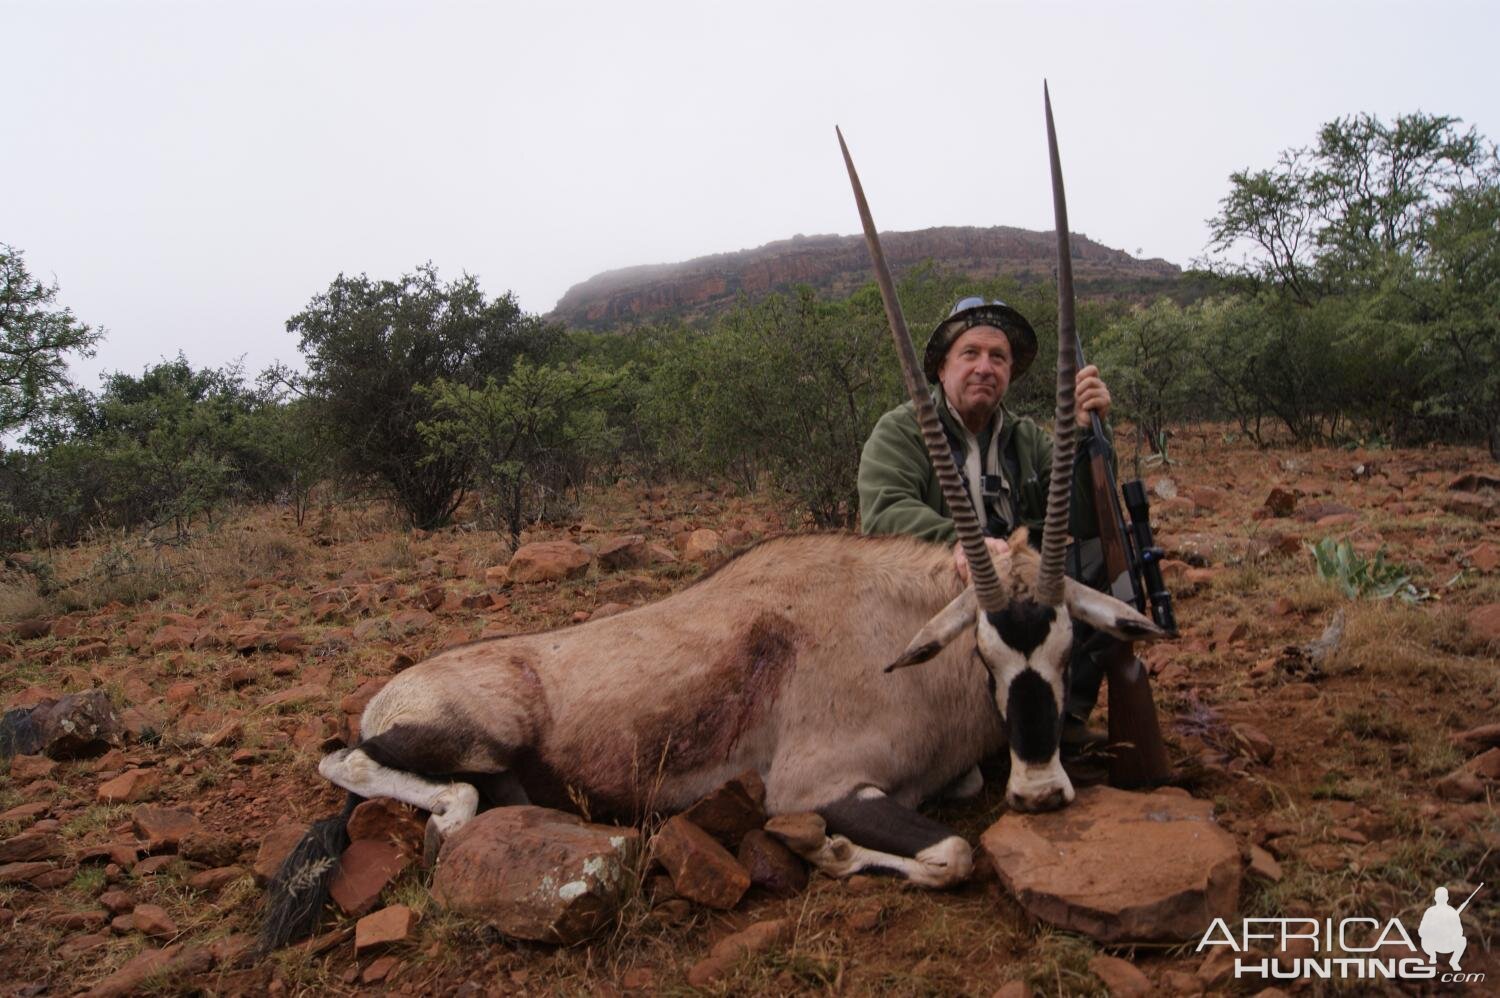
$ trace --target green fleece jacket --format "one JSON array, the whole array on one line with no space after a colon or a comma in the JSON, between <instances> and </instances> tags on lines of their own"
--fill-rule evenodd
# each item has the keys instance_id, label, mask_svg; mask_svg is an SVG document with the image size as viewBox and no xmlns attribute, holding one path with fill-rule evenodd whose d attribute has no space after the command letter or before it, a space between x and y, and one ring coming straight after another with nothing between
<instances>
[{"instance_id":1,"label":"green fleece jacket","mask_svg":"<svg viewBox=\"0 0 1500 998\"><path fill-rule=\"evenodd\" d=\"M920 432L913 403L908 402L882 415L863 448L858 474L862 531L868 534L903 534L951 544L957 540L954 525ZM1013 459L1019 471L1019 481L1013 481L1009 461L1002 460L1002 470L1015 500L1020 521L1031 530L1031 543L1039 545L1044 521L1052 448L1051 436L1029 418L1017 417L1005 410L999 445L1000 453ZM1092 477L1087 461L1079 460L1075 465L1069 530L1074 539L1094 538L1098 533L1090 484ZM964 439L939 396L938 411L950 433Z\"/></svg>"}]
</instances>

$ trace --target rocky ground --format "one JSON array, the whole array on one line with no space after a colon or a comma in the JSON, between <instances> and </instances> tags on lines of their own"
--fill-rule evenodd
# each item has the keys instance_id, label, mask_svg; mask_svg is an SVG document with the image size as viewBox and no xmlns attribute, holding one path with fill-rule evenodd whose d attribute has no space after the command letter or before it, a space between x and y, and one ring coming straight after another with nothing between
<instances>
[{"instance_id":1,"label":"rocky ground","mask_svg":"<svg viewBox=\"0 0 1500 998\"><path fill-rule=\"evenodd\" d=\"M802 526L771 498L621 486L586 499L582 524L539 530L525 540L574 542L516 562L496 536L466 529L404 534L381 507L327 509L300 527L278 510L250 510L201 531L188 546L141 548L133 539L22 556L0 583L0 705L39 709L5 729L17 741L0 793L0 994L199 992L226 994L388 991L404 994L741 993L1044 994L1255 993L1188 945L1102 944L1034 920L987 858L968 886L939 894L869 877L766 880L726 896L724 879L697 885L679 857L705 845L679 821L620 861L641 877L620 891L621 913L591 942L568 947L516 940L469 916L420 863L420 816L383 805L367 806L351 867L317 938L258 960L247 950L263 909L262 881L306 823L338 811L342 800L314 772L320 752L347 739L364 703L395 672L444 646L481 637L571 625L684 588L737 547ZM1463 968L1500 980L1496 954L1500 765L1500 524L1495 466L1475 450L1260 451L1209 428L1174 439L1172 466L1146 469L1183 636L1146 652L1180 788L1210 806L1242 861L1241 914L1398 917L1414 928L1438 884L1460 897L1489 882L1463 916L1470 947ZM1406 598L1350 598L1317 576L1305 543L1346 537L1366 560L1380 550L1411 573ZM1003 764L978 800L936 812L976 842L1002 813ZM748 870L778 841L758 831L736 847Z\"/></svg>"}]
</instances>

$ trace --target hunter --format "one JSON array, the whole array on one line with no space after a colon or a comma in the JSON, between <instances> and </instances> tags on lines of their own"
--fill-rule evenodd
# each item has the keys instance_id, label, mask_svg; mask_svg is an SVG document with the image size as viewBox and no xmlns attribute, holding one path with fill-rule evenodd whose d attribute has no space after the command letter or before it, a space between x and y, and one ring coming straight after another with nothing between
<instances>
[{"instance_id":1,"label":"hunter","mask_svg":"<svg viewBox=\"0 0 1500 998\"><path fill-rule=\"evenodd\" d=\"M1041 544L1052 447L1052 437L1029 418L1014 416L1003 403L1010 384L1024 375L1037 355L1037 337L1029 322L1016 310L1002 301L971 297L960 300L932 334L925 349L923 365L948 441L993 556L999 559L1009 550L1005 538L1025 525L1032 545ZM966 582L970 573L949 510L921 436L913 405L909 401L882 416L863 448L858 474L862 530L868 534L904 534L954 544L955 569ZM1086 460L1075 464L1069 533L1075 540L1068 557L1069 575L1095 585L1104 572ZM1095 657L1074 652L1063 737L1064 751L1072 754L1101 740L1084 726L1098 696L1103 671ZM1076 377L1078 424L1088 426L1091 412L1107 418L1112 397L1094 365L1080 368Z\"/></svg>"}]
</instances>

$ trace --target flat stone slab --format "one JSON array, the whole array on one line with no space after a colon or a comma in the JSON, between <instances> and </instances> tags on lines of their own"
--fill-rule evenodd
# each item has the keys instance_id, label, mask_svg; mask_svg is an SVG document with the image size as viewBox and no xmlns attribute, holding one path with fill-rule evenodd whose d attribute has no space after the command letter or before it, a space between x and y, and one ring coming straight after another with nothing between
<instances>
[{"instance_id":1,"label":"flat stone slab","mask_svg":"<svg viewBox=\"0 0 1500 998\"><path fill-rule=\"evenodd\" d=\"M1030 915L1055 926L1083 933L1103 943L1190 941L1201 937L1215 917L1233 918L1238 903L1241 874L1240 853L1234 838L1212 819L1213 804L1167 788L1150 794L1126 792L1103 786L1081 789L1072 805L1046 814L1007 813L980 838L1002 883Z\"/></svg>"},{"instance_id":2,"label":"flat stone slab","mask_svg":"<svg viewBox=\"0 0 1500 998\"><path fill-rule=\"evenodd\" d=\"M442 906L464 915L484 919L506 935L535 941L568 944L586 939L609 925L632 888L641 842L637 829L589 824L572 815L531 805L490 809L466 823L442 845L431 892Z\"/></svg>"}]
</instances>

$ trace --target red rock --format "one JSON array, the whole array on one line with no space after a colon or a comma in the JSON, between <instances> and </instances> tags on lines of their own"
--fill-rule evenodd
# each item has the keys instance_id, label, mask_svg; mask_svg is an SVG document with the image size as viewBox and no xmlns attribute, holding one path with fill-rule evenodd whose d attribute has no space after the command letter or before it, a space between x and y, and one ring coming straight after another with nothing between
<instances>
[{"instance_id":1,"label":"red rock","mask_svg":"<svg viewBox=\"0 0 1500 998\"><path fill-rule=\"evenodd\" d=\"M201 737L200 742L205 748L220 748L240 741L244 736L243 724L237 720L226 723Z\"/></svg>"},{"instance_id":2,"label":"red rock","mask_svg":"<svg viewBox=\"0 0 1500 998\"><path fill-rule=\"evenodd\" d=\"M1442 799L1457 802L1477 801L1485 796L1484 782L1480 777L1466 769L1459 769L1440 779L1434 786L1435 793Z\"/></svg>"},{"instance_id":3,"label":"red rock","mask_svg":"<svg viewBox=\"0 0 1500 998\"><path fill-rule=\"evenodd\" d=\"M1470 611L1465 620L1469 631L1477 639L1490 643L1500 643L1500 603L1491 603Z\"/></svg>"},{"instance_id":4,"label":"red rock","mask_svg":"<svg viewBox=\"0 0 1500 998\"><path fill-rule=\"evenodd\" d=\"M1481 495L1461 493L1444 497L1439 504L1444 511L1483 522L1491 519L1495 516L1497 505L1494 499Z\"/></svg>"},{"instance_id":5,"label":"red rock","mask_svg":"<svg viewBox=\"0 0 1500 998\"><path fill-rule=\"evenodd\" d=\"M392 844L409 856L418 857L424 848L425 822L420 813L410 806L390 798L376 798L364 801L355 808L347 823L347 830L351 841L367 840Z\"/></svg>"},{"instance_id":6,"label":"red rock","mask_svg":"<svg viewBox=\"0 0 1500 998\"><path fill-rule=\"evenodd\" d=\"M1298 498L1294 492L1277 487L1272 489L1263 504L1274 516L1284 518L1292 515L1296 508Z\"/></svg>"},{"instance_id":7,"label":"red rock","mask_svg":"<svg viewBox=\"0 0 1500 998\"><path fill-rule=\"evenodd\" d=\"M711 949L710 957L735 960L745 955L763 952L783 939L789 934L790 924L786 919L775 919L755 922L740 931L720 939Z\"/></svg>"},{"instance_id":8,"label":"red rock","mask_svg":"<svg viewBox=\"0 0 1500 998\"><path fill-rule=\"evenodd\" d=\"M1283 873L1279 862L1266 850L1258 846L1252 845L1249 850L1250 856L1247 870L1253 875L1272 882L1278 882L1282 879Z\"/></svg>"},{"instance_id":9,"label":"red rock","mask_svg":"<svg viewBox=\"0 0 1500 998\"><path fill-rule=\"evenodd\" d=\"M148 732L162 733L171 715L157 704L137 704L120 712L120 723L123 731L136 741L142 741Z\"/></svg>"},{"instance_id":10,"label":"red rock","mask_svg":"<svg viewBox=\"0 0 1500 998\"><path fill-rule=\"evenodd\" d=\"M1270 764L1275 753L1275 745L1267 735L1259 729L1249 724L1236 724L1231 727L1231 734L1234 740L1236 749L1242 754L1262 764Z\"/></svg>"},{"instance_id":11,"label":"red rock","mask_svg":"<svg viewBox=\"0 0 1500 998\"><path fill-rule=\"evenodd\" d=\"M720 537L717 532L709 529L700 529L692 532L688 537L683 547L683 560L690 562L706 562L712 560L722 549L723 545Z\"/></svg>"},{"instance_id":12,"label":"red rock","mask_svg":"<svg viewBox=\"0 0 1500 998\"><path fill-rule=\"evenodd\" d=\"M396 612L390 619L390 628L394 635L404 636L416 634L433 626L436 622L436 618L428 611L417 609Z\"/></svg>"},{"instance_id":13,"label":"red rock","mask_svg":"<svg viewBox=\"0 0 1500 998\"><path fill-rule=\"evenodd\" d=\"M158 795L161 787L161 776L154 768L129 770L99 786L96 795L97 802L104 804L135 803L153 799Z\"/></svg>"},{"instance_id":14,"label":"red rock","mask_svg":"<svg viewBox=\"0 0 1500 998\"><path fill-rule=\"evenodd\" d=\"M750 874L713 838L681 815L677 815L667 821L652 841L653 854L671 876L674 887L681 896L710 907L725 909L734 908L750 885Z\"/></svg>"},{"instance_id":15,"label":"red rock","mask_svg":"<svg viewBox=\"0 0 1500 998\"><path fill-rule=\"evenodd\" d=\"M385 981L400 964L400 960L392 956L382 956L371 962L359 975L360 982L366 984L373 984Z\"/></svg>"},{"instance_id":16,"label":"red rock","mask_svg":"<svg viewBox=\"0 0 1500 998\"><path fill-rule=\"evenodd\" d=\"M276 827L262 839L252 869L257 884L264 885L276 875L283 862L309 830L309 826L305 824L284 824Z\"/></svg>"},{"instance_id":17,"label":"red rock","mask_svg":"<svg viewBox=\"0 0 1500 998\"><path fill-rule=\"evenodd\" d=\"M1464 552L1461 557L1473 570L1484 573L1492 573L1500 570L1500 547L1488 542L1484 542Z\"/></svg>"},{"instance_id":18,"label":"red rock","mask_svg":"<svg viewBox=\"0 0 1500 998\"><path fill-rule=\"evenodd\" d=\"M60 867L32 876L28 882L34 887L41 890L51 890L62 887L70 883L76 874L76 870L68 867Z\"/></svg>"},{"instance_id":19,"label":"red rock","mask_svg":"<svg viewBox=\"0 0 1500 998\"><path fill-rule=\"evenodd\" d=\"M81 643L73 648L71 653L73 658L82 661L96 661L105 657L111 652L111 646L105 641L94 640Z\"/></svg>"},{"instance_id":20,"label":"red rock","mask_svg":"<svg viewBox=\"0 0 1500 998\"><path fill-rule=\"evenodd\" d=\"M826 823L822 817L812 812L800 812L773 816L765 823L764 830L786 844L796 853L803 854L820 848L826 840Z\"/></svg>"},{"instance_id":21,"label":"red rock","mask_svg":"<svg viewBox=\"0 0 1500 998\"><path fill-rule=\"evenodd\" d=\"M326 687L320 684L305 683L261 697L258 702L261 707L272 707L295 706L327 698L328 691Z\"/></svg>"},{"instance_id":22,"label":"red rock","mask_svg":"<svg viewBox=\"0 0 1500 998\"><path fill-rule=\"evenodd\" d=\"M51 778L57 767L57 762L42 755L17 755L12 758L10 769L10 777L18 782L27 782L33 780Z\"/></svg>"},{"instance_id":23,"label":"red rock","mask_svg":"<svg viewBox=\"0 0 1500 998\"><path fill-rule=\"evenodd\" d=\"M411 858L393 843L363 839L351 842L344 851L330 886L331 896L346 915L355 916L366 914L374 908L385 888L410 865Z\"/></svg>"},{"instance_id":24,"label":"red rock","mask_svg":"<svg viewBox=\"0 0 1500 998\"><path fill-rule=\"evenodd\" d=\"M371 700L384 686L388 682L388 678L372 678L364 682L352 693L342 698L339 705L341 711L346 714L355 715L360 715Z\"/></svg>"},{"instance_id":25,"label":"red rock","mask_svg":"<svg viewBox=\"0 0 1500 998\"><path fill-rule=\"evenodd\" d=\"M69 759L101 752L120 741L120 720L104 690L95 689L66 695L54 703L38 705L29 717L41 744L41 751L53 759Z\"/></svg>"},{"instance_id":26,"label":"red rock","mask_svg":"<svg viewBox=\"0 0 1500 998\"><path fill-rule=\"evenodd\" d=\"M446 595L446 589L440 585L435 585L424 589L417 598L416 602L424 609L431 611L436 611L443 605Z\"/></svg>"},{"instance_id":27,"label":"red rock","mask_svg":"<svg viewBox=\"0 0 1500 998\"><path fill-rule=\"evenodd\" d=\"M808 880L808 871L804 861L778 840L763 830L755 829L745 834L739 844L737 859L750 875L752 887L780 896L793 896L805 890Z\"/></svg>"},{"instance_id":28,"label":"red rock","mask_svg":"<svg viewBox=\"0 0 1500 998\"><path fill-rule=\"evenodd\" d=\"M293 631L287 631L274 635L271 645L275 651L283 654L296 655L305 652L307 648L307 642L300 632Z\"/></svg>"},{"instance_id":29,"label":"red rock","mask_svg":"<svg viewBox=\"0 0 1500 998\"><path fill-rule=\"evenodd\" d=\"M195 700L198 693L197 684L192 682L180 682L170 685L165 694L165 699L170 703L187 703Z\"/></svg>"},{"instance_id":30,"label":"red rock","mask_svg":"<svg viewBox=\"0 0 1500 998\"><path fill-rule=\"evenodd\" d=\"M1103 981L1111 998L1143 998L1155 992L1150 981L1134 964L1120 958L1101 954L1089 959L1088 969Z\"/></svg>"},{"instance_id":31,"label":"red rock","mask_svg":"<svg viewBox=\"0 0 1500 998\"><path fill-rule=\"evenodd\" d=\"M1197 508L1204 510L1213 511L1221 509L1227 501L1229 497L1225 491L1211 486L1195 486L1188 491L1188 496Z\"/></svg>"},{"instance_id":32,"label":"red rock","mask_svg":"<svg viewBox=\"0 0 1500 998\"><path fill-rule=\"evenodd\" d=\"M301 721L291 737L291 742L294 747L305 752L319 751L326 739L336 732L337 726L327 718L318 716L308 716Z\"/></svg>"},{"instance_id":33,"label":"red rock","mask_svg":"<svg viewBox=\"0 0 1500 998\"><path fill-rule=\"evenodd\" d=\"M1097 786L1082 788L1069 808L1043 814L1008 813L984 833L981 840L1001 882L1031 916L1110 944L1137 941L1169 942L1200 939L1215 918L1233 919L1239 898L1241 857L1233 837L1213 821L1213 803L1166 793L1133 793Z\"/></svg>"},{"instance_id":34,"label":"red rock","mask_svg":"<svg viewBox=\"0 0 1500 998\"><path fill-rule=\"evenodd\" d=\"M1241 621L1226 620L1217 625L1214 630L1211 647L1216 647L1221 650L1233 643L1242 640L1248 636L1249 630L1248 625Z\"/></svg>"},{"instance_id":35,"label":"red rock","mask_svg":"<svg viewBox=\"0 0 1500 998\"><path fill-rule=\"evenodd\" d=\"M643 567L649 563L649 550L644 536L635 534L612 537L603 542L598 550L598 558L601 564L608 568L617 570Z\"/></svg>"},{"instance_id":36,"label":"red rock","mask_svg":"<svg viewBox=\"0 0 1500 998\"><path fill-rule=\"evenodd\" d=\"M761 828L767 819L764 808L765 788L759 773L751 769L737 776L704 797L683 812L683 817L714 837L729 849L734 849L746 832Z\"/></svg>"},{"instance_id":37,"label":"red rock","mask_svg":"<svg viewBox=\"0 0 1500 998\"><path fill-rule=\"evenodd\" d=\"M433 880L432 894L446 909L486 921L508 936L563 944L581 941L607 926L625 899L641 843L636 829L588 824L573 815L532 806L493 808L467 823L444 843Z\"/></svg>"},{"instance_id":38,"label":"red rock","mask_svg":"<svg viewBox=\"0 0 1500 998\"><path fill-rule=\"evenodd\" d=\"M656 981L655 971L648 967L636 967L625 972L621 978L621 986L627 990L648 990L654 988Z\"/></svg>"},{"instance_id":39,"label":"red rock","mask_svg":"<svg viewBox=\"0 0 1500 998\"><path fill-rule=\"evenodd\" d=\"M215 966L221 968L234 968L251 952L256 940L248 934L234 933L215 940L208 947Z\"/></svg>"},{"instance_id":40,"label":"red rock","mask_svg":"<svg viewBox=\"0 0 1500 998\"><path fill-rule=\"evenodd\" d=\"M202 826L192 812L182 809L153 806L144 806L136 809L132 816L132 826L137 837L143 841L148 853L176 847L188 836L202 833Z\"/></svg>"},{"instance_id":41,"label":"red rock","mask_svg":"<svg viewBox=\"0 0 1500 998\"><path fill-rule=\"evenodd\" d=\"M138 904L133 910L131 915L133 927L147 936L159 938L170 938L177 935L179 929L164 908L152 904Z\"/></svg>"},{"instance_id":42,"label":"red rock","mask_svg":"<svg viewBox=\"0 0 1500 998\"><path fill-rule=\"evenodd\" d=\"M66 852L58 835L32 830L0 841L0 864L53 860L62 860L65 856Z\"/></svg>"},{"instance_id":43,"label":"red rock","mask_svg":"<svg viewBox=\"0 0 1500 998\"><path fill-rule=\"evenodd\" d=\"M155 950L143 951L114 973L105 978L84 994L81 998L123 998L142 992L152 981L163 987L170 987L207 971L212 965L212 958L208 950L198 947L186 947L178 943Z\"/></svg>"},{"instance_id":44,"label":"red rock","mask_svg":"<svg viewBox=\"0 0 1500 998\"><path fill-rule=\"evenodd\" d=\"M234 835L212 832L200 826L184 835L178 843L177 852L185 859L211 867L228 867L238 858L241 851L241 840Z\"/></svg>"},{"instance_id":45,"label":"red rock","mask_svg":"<svg viewBox=\"0 0 1500 998\"><path fill-rule=\"evenodd\" d=\"M134 907L135 903L132 897L124 891L112 890L100 895L97 900L106 910L111 915L117 915L130 912Z\"/></svg>"},{"instance_id":46,"label":"red rock","mask_svg":"<svg viewBox=\"0 0 1500 998\"><path fill-rule=\"evenodd\" d=\"M710 956L699 961L690 968L687 975L688 984L695 988L705 988L720 978L731 969L735 962L735 958Z\"/></svg>"},{"instance_id":47,"label":"red rock","mask_svg":"<svg viewBox=\"0 0 1500 998\"><path fill-rule=\"evenodd\" d=\"M129 843L111 843L88 848L78 855L77 860L80 864L97 862L102 860L120 867L134 866L142 853L138 844L131 842Z\"/></svg>"},{"instance_id":48,"label":"red rock","mask_svg":"<svg viewBox=\"0 0 1500 998\"><path fill-rule=\"evenodd\" d=\"M44 801L39 801L16 806L0 814L0 823L7 822L22 822L38 818L46 814L51 808L51 803Z\"/></svg>"},{"instance_id":49,"label":"red rock","mask_svg":"<svg viewBox=\"0 0 1500 998\"><path fill-rule=\"evenodd\" d=\"M178 651L190 650L200 634L196 629L175 625L167 625L158 629L150 638L148 644L149 650L153 652Z\"/></svg>"},{"instance_id":50,"label":"red rock","mask_svg":"<svg viewBox=\"0 0 1500 998\"><path fill-rule=\"evenodd\" d=\"M18 639L23 641L36 640L49 635L53 627L53 621L37 618L30 618L19 621L13 625L12 632Z\"/></svg>"},{"instance_id":51,"label":"red rock","mask_svg":"<svg viewBox=\"0 0 1500 998\"><path fill-rule=\"evenodd\" d=\"M365 916L355 924L355 952L362 952L371 948L403 942L409 938L414 924L414 913L408 906L397 904Z\"/></svg>"},{"instance_id":52,"label":"red rock","mask_svg":"<svg viewBox=\"0 0 1500 998\"><path fill-rule=\"evenodd\" d=\"M1219 989L1230 983L1234 973L1236 954L1227 947L1214 947L1204 958L1196 969L1194 975L1201 986L1211 989ZM1312 956L1311 951L1307 955Z\"/></svg>"},{"instance_id":53,"label":"red rock","mask_svg":"<svg viewBox=\"0 0 1500 998\"><path fill-rule=\"evenodd\" d=\"M1451 740L1462 747L1477 749L1487 747L1500 747L1500 723L1490 723L1451 736Z\"/></svg>"},{"instance_id":54,"label":"red rock","mask_svg":"<svg viewBox=\"0 0 1500 998\"><path fill-rule=\"evenodd\" d=\"M255 682L257 678L255 671L243 666L238 666L229 670L222 677L222 685L228 689L238 689Z\"/></svg>"},{"instance_id":55,"label":"red rock","mask_svg":"<svg viewBox=\"0 0 1500 998\"><path fill-rule=\"evenodd\" d=\"M54 870L54 864L47 862L21 862L0 865L0 885L11 884L32 883L36 878Z\"/></svg>"},{"instance_id":56,"label":"red rock","mask_svg":"<svg viewBox=\"0 0 1500 998\"><path fill-rule=\"evenodd\" d=\"M578 545L568 541L550 541L527 544L516 551L508 566L508 576L511 581L521 583L544 581L557 581L584 576L591 561L588 552Z\"/></svg>"},{"instance_id":57,"label":"red rock","mask_svg":"<svg viewBox=\"0 0 1500 998\"><path fill-rule=\"evenodd\" d=\"M48 927L70 932L84 931L97 932L106 926L108 919L103 912L96 911L78 912L60 912L47 917L44 922Z\"/></svg>"},{"instance_id":58,"label":"red rock","mask_svg":"<svg viewBox=\"0 0 1500 998\"><path fill-rule=\"evenodd\" d=\"M180 860L175 854L164 854L166 855L149 856L133 865L131 872L132 876L138 878L153 876Z\"/></svg>"}]
</instances>

